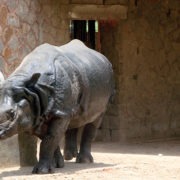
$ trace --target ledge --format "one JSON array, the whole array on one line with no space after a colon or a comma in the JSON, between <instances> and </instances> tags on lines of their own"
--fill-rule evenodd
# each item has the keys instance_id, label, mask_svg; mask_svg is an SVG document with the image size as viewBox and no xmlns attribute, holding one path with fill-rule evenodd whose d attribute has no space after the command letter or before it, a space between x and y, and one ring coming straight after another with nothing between
<instances>
[{"instance_id":1,"label":"ledge","mask_svg":"<svg viewBox=\"0 0 180 180\"><path fill-rule=\"evenodd\" d=\"M118 19L116 20L123 19L127 19L127 6L121 5L70 5L69 8L69 14L68 12L69 18L74 19L86 19L101 20Z\"/></svg>"}]
</instances>

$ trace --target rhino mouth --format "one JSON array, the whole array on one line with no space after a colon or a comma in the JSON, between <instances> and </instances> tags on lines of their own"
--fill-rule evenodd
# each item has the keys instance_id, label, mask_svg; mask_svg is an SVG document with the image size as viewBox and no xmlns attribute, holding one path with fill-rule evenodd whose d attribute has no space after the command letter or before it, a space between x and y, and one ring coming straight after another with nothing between
<instances>
[{"instance_id":1,"label":"rhino mouth","mask_svg":"<svg viewBox=\"0 0 180 180\"><path fill-rule=\"evenodd\" d=\"M5 134L7 133L4 133L8 130L4 129L0 129L0 139L5 139Z\"/></svg>"},{"instance_id":2,"label":"rhino mouth","mask_svg":"<svg viewBox=\"0 0 180 180\"><path fill-rule=\"evenodd\" d=\"M13 119L8 120L5 122L1 124L0 125L0 139L5 139L12 136L17 133L17 123L18 125L17 121L18 119L17 114L16 114Z\"/></svg>"}]
</instances>

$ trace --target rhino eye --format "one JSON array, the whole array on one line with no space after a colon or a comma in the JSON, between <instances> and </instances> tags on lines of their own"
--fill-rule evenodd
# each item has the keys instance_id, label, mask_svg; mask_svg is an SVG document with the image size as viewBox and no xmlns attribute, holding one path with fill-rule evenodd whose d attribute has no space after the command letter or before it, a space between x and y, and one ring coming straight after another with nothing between
<instances>
[{"instance_id":1,"label":"rhino eye","mask_svg":"<svg viewBox=\"0 0 180 180\"><path fill-rule=\"evenodd\" d=\"M12 109L8 111L7 114L9 118L13 118L15 115L15 111Z\"/></svg>"}]
</instances>

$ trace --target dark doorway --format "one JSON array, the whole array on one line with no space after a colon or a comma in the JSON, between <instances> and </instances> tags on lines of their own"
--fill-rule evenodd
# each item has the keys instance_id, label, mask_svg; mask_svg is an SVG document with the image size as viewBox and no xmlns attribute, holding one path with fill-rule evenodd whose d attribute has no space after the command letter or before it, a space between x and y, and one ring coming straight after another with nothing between
<instances>
[{"instance_id":1,"label":"dark doorway","mask_svg":"<svg viewBox=\"0 0 180 180\"><path fill-rule=\"evenodd\" d=\"M99 29L99 25L98 21L92 20L72 20L70 25L71 31L71 39L78 39L82 41L89 47L98 51L100 51L100 38Z\"/></svg>"}]
</instances>

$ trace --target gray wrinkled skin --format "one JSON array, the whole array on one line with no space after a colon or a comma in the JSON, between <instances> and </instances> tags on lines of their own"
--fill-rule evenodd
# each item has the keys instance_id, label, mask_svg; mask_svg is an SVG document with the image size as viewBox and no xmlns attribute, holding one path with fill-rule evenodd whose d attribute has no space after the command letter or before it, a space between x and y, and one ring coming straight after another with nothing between
<instances>
[{"instance_id":1,"label":"gray wrinkled skin","mask_svg":"<svg viewBox=\"0 0 180 180\"><path fill-rule=\"evenodd\" d=\"M37 136L41 139L39 161L33 169L33 173L52 173L54 167L64 167L64 161L60 151L59 142L65 133L64 159L69 160L76 156L76 162L81 163L88 162L93 162L93 158L91 154L91 143L95 136L95 133L100 124L108 103L113 91L113 73L111 64L103 55L93 50L88 48L80 40L74 40L67 44L59 47L47 44L44 44L38 47L28 55L24 59L21 64L4 82L0 91L0 139L4 139L18 133L18 131L24 131ZM79 153L77 147L77 136L78 128L84 126L84 130L82 134Z\"/></svg>"}]
</instances>

